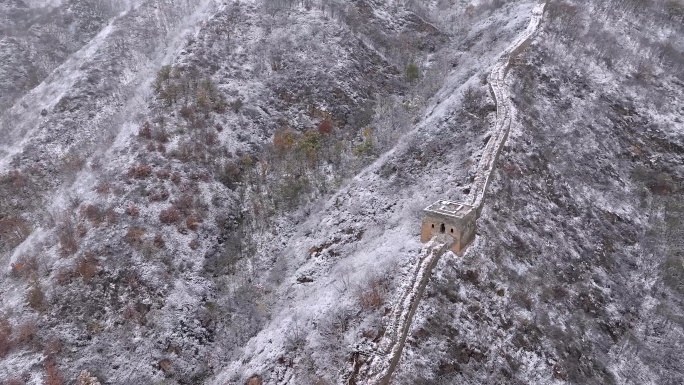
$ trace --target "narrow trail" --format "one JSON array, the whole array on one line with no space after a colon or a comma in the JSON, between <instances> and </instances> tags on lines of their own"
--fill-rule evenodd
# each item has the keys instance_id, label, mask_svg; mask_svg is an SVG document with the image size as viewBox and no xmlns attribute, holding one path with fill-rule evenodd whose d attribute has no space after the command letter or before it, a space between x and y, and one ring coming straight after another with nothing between
<instances>
[{"instance_id":1,"label":"narrow trail","mask_svg":"<svg viewBox=\"0 0 684 385\"><path fill-rule=\"evenodd\" d=\"M367 356L367 370L360 371L360 361L357 360L351 376L347 381L348 384L362 383L384 385L389 384L393 373L401 357L406 338L419 303L431 275L432 270L444 253L448 250L449 242L436 237L424 246L419 255L414 269L402 287L402 293L396 302L384 335L376 347L360 353ZM488 76L488 81L492 95L496 104L496 115L492 130L492 136L486 145L479 163L471 190L465 201L480 213L483 205L485 193L493 173L498 156L508 136L512 119L510 96L505 83L505 78L511 64L511 59L527 48L540 24L546 3L540 3L532 9L530 21L526 29L504 50Z\"/></svg>"}]
</instances>

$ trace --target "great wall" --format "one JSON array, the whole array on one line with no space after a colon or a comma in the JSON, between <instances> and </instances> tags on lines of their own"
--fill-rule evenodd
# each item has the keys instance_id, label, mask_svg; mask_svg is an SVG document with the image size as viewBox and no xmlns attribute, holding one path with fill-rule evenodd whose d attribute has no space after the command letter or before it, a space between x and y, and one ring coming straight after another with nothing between
<instances>
[{"instance_id":1,"label":"great wall","mask_svg":"<svg viewBox=\"0 0 684 385\"><path fill-rule=\"evenodd\" d=\"M511 59L526 49L529 45L542 20L546 3L539 3L532 9L530 21L526 29L504 50L488 76L488 82L492 96L496 105L496 115L491 131L491 136L484 149L469 193L463 203L439 201L425 209L427 219L432 214L455 215L453 226L448 233L444 223L436 227L434 218L424 220L421 236L423 242L427 242L421 251L395 303L383 336L374 347L365 348L359 347L355 356L353 372L345 381L346 384L370 384L385 385L390 383L391 377L399 361L412 320L432 272L440 257L448 251L461 252L465 249L461 235L456 238L450 235L454 233L454 229L472 231L464 235L469 244L475 234L475 221L481 213L487 188L492 177L498 157L508 136L512 119L511 113L512 109L510 97L504 80L511 65ZM365 364L361 369L361 355ZM458 224L458 220L469 222Z\"/></svg>"}]
</instances>

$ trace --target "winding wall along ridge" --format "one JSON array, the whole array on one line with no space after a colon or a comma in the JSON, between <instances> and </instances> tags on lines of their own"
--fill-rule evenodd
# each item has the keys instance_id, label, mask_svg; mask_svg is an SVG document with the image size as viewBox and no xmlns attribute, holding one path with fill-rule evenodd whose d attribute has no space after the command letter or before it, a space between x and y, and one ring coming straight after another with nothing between
<instances>
[{"instance_id":1,"label":"winding wall along ridge","mask_svg":"<svg viewBox=\"0 0 684 385\"><path fill-rule=\"evenodd\" d=\"M425 245L419 255L416 267L402 287L402 294L399 298L390 317L385 334L370 357L370 367L366 376L368 380L363 383L383 385L389 384L394 370L400 359L405 341L420 300L429 280L432 270L440 258L448 249L448 242L442 242L438 237ZM533 8L528 26L503 53L488 76L488 81L492 95L496 104L496 115L491 137L483 151L470 192L464 203L472 205L480 216L485 194L494 170L495 164L508 135L512 119L510 97L504 81L511 64L510 60L528 46L541 21L546 3L541 3Z\"/></svg>"},{"instance_id":2,"label":"winding wall along ridge","mask_svg":"<svg viewBox=\"0 0 684 385\"><path fill-rule=\"evenodd\" d=\"M495 167L496 162L509 133L512 118L511 113L512 108L508 90L505 85L505 77L511 65L511 59L527 48L542 19L546 3L541 3L533 8L530 21L527 27L503 53L488 76L488 82L492 96L496 105L496 114L492 136L486 145L479 163L470 192L465 202L477 209L478 217L481 212L486 191Z\"/></svg>"}]
</instances>

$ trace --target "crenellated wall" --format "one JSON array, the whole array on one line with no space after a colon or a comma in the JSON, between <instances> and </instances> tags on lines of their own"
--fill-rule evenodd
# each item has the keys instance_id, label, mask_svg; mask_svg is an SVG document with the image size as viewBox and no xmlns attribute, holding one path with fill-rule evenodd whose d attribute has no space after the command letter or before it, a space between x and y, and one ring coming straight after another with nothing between
<instances>
[{"instance_id":1,"label":"crenellated wall","mask_svg":"<svg viewBox=\"0 0 684 385\"><path fill-rule=\"evenodd\" d=\"M364 353L368 358L366 371L359 374L367 380L354 379L354 383L386 385L390 383L392 374L401 357L401 353L413 318L432 271L439 259L455 241L445 234L439 234L423 246L410 279L405 282L402 288L402 294L396 304L389 320L386 332L377 346ZM496 115L491 137L482 154L470 192L464 203L473 207L476 214L471 217L473 224L481 213L487 188L497 160L509 133L512 118L510 98L504 81L511 64L510 60L528 47L542 19L545 3L540 3L533 9L531 20L527 27L503 53L488 76L489 86L496 105ZM434 234L430 229L422 229L424 233ZM423 226L430 225L430 221L424 221Z\"/></svg>"},{"instance_id":2,"label":"crenellated wall","mask_svg":"<svg viewBox=\"0 0 684 385\"><path fill-rule=\"evenodd\" d=\"M511 112L512 108L508 91L505 85L505 77L511 65L511 59L521 53L529 46L542 18L546 3L540 3L533 9L531 19L525 31L519 35L516 39L503 53L488 76L488 81L491 93L496 105L496 115L492 130L492 134L483 151L472 185L469 195L465 198L465 203L475 207L478 217L481 213L485 195L499 155L508 136L512 119Z\"/></svg>"}]
</instances>

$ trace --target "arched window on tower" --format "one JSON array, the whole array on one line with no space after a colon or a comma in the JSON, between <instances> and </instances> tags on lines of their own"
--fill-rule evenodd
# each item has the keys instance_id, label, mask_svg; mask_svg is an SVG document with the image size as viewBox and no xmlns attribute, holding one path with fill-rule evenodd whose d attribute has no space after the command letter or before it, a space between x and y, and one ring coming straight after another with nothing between
<instances>
[{"instance_id":1,"label":"arched window on tower","mask_svg":"<svg viewBox=\"0 0 684 385\"><path fill-rule=\"evenodd\" d=\"M442 223L440 226L440 233L445 233L445 224Z\"/></svg>"}]
</instances>

